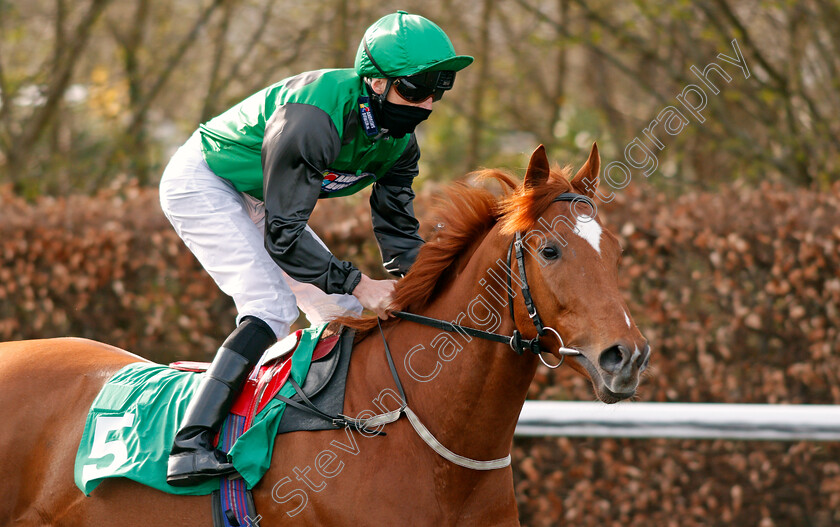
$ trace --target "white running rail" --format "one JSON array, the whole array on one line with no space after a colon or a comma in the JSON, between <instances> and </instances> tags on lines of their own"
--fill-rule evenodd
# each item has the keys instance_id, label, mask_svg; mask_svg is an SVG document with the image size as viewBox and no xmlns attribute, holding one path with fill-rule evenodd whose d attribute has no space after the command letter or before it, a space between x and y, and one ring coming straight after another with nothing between
<instances>
[{"instance_id":1,"label":"white running rail","mask_svg":"<svg viewBox=\"0 0 840 527\"><path fill-rule=\"evenodd\" d=\"M721 403L661 403L627 402L610 405L592 402L525 401L516 430L516 435L521 437L536 436L656 438L764 440L783 440L840 441L840 405L725 404Z\"/></svg>"}]
</instances>

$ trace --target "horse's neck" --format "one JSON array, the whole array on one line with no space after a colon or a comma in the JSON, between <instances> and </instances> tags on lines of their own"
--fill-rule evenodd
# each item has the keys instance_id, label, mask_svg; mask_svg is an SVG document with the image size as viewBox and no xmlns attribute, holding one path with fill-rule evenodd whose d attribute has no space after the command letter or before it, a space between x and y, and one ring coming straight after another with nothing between
<instances>
[{"instance_id":1,"label":"horse's neck","mask_svg":"<svg viewBox=\"0 0 840 527\"><path fill-rule=\"evenodd\" d=\"M538 362L532 354L519 356L507 345L424 327L410 322L402 322L389 333L388 341L402 343L394 358L408 376L404 379L409 405L445 446L462 455L485 459L501 457L509 452L515 426ZM495 264L494 250L483 243L456 279L420 314L457 323L462 325L509 335L515 329L506 304L506 291L487 271L491 267L499 271L496 276L504 277L504 271Z\"/></svg>"}]
</instances>

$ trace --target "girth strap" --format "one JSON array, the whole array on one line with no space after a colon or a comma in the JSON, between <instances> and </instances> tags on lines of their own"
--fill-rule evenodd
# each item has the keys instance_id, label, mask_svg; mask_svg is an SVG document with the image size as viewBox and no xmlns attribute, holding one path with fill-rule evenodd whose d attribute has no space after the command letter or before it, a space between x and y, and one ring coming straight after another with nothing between
<instances>
[{"instance_id":1,"label":"girth strap","mask_svg":"<svg viewBox=\"0 0 840 527\"><path fill-rule=\"evenodd\" d=\"M367 423L369 420L353 418L340 414L334 416L322 411L308 398L295 380L290 376L289 381L302 401L302 403L278 394L275 398L301 411L312 414L332 423L336 428L349 427L361 432L368 434L379 435L386 435L384 432L370 429ZM384 416L380 415L375 417L380 418ZM373 426L380 426L378 424Z\"/></svg>"}]
</instances>

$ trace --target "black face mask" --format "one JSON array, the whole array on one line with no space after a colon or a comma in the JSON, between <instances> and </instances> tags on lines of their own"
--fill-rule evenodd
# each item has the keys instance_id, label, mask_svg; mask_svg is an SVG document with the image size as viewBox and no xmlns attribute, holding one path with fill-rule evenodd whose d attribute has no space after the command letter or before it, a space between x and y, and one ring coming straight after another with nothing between
<instances>
[{"instance_id":1,"label":"black face mask","mask_svg":"<svg viewBox=\"0 0 840 527\"><path fill-rule=\"evenodd\" d=\"M380 128L387 129L389 135L395 138L402 138L407 134L412 133L417 125L428 118L432 111L420 107L398 104L386 100L382 100L380 105L376 105L374 108L379 110L375 116Z\"/></svg>"}]
</instances>

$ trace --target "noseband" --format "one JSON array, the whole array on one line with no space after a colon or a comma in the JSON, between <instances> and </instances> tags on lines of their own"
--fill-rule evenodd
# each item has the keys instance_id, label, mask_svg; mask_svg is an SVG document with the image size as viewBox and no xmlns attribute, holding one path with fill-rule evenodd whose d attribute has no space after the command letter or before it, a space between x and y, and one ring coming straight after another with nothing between
<instances>
[{"instance_id":1,"label":"noseband","mask_svg":"<svg viewBox=\"0 0 840 527\"><path fill-rule=\"evenodd\" d=\"M514 322L514 329L513 334L509 336L476 329L433 318L402 311L393 311L393 315L399 318L429 326L449 332L456 332L496 342L508 344L514 352L521 355L527 350L536 355L548 367L554 369L563 364L566 356L580 355L580 350L565 347L564 342L558 331L551 327L546 327L543 323L532 298L525 271L522 235L521 231L516 231L514 238L507 251L507 268L506 272L507 284L508 305L511 318ZM515 320L513 304L512 272L512 258L515 256L518 265L522 296L529 316L537 331L537 335L531 339L524 339L521 333L515 326ZM560 343L558 353L561 357L560 362L555 365L548 364L543 358L540 346L540 338L548 333L552 333ZM574 203L580 201L585 202L591 209L596 210L592 200L586 196L574 193L563 193L554 198L553 202L565 201Z\"/></svg>"}]
</instances>

